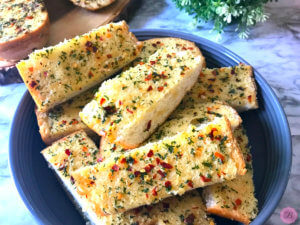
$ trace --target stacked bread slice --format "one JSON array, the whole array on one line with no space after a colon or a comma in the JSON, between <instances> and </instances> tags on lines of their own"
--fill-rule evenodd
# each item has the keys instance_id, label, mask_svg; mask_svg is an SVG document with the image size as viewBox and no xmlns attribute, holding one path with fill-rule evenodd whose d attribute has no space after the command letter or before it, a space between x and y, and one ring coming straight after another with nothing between
<instances>
[{"instance_id":1,"label":"stacked bread slice","mask_svg":"<svg viewBox=\"0 0 300 225\"><path fill-rule=\"evenodd\" d=\"M123 22L107 25L53 47L37 51L30 55L29 59L19 63L18 68L37 105L36 113L41 135L44 141L51 146L41 152L87 219L95 224L214 224L213 220L208 217L205 211L245 223L249 223L257 215L257 201L254 195L252 164L247 137L241 125L242 121L236 110L241 111L257 108L256 90L251 67L241 64L234 67L210 69L204 68L205 64L204 58L196 45L188 41L176 38L151 39L140 43L128 30L127 25ZM102 137L99 150L89 136L96 133ZM102 81L122 68L122 72L106 81ZM203 193L205 207L199 192L199 188ZM102 82L98 89L89 89Z\"/></svg>"},{"instance_id":2,"label":"stacked bread slice","mask_svg":"<svg viewBox=\"0 0 300 225\"><path fill-rule=\"evenodd\" d=\"M78 131L54 143L49 147L43 150L42 154L56 174L76 205L80 210L85 218L94 224L110 225L121 224L184 224L188 221L192 221L196 224L211 225L213 224L213 220L205 215L205 207L201 198L200 194L196 191L189 192L184 198L180 197L170 197L150 207L142 207L122 213L108 216L98 216L93 210L89 210L89 206L86 203L86 199L79 194L73 178L72 173L78 169L83 167L97 164L102 159L99 155L99 151L93 142L84 131Z\"/></svg>"},{"instance_id":3,"label":"stacked bread slice","mask_svg":"<svg viewBox=\"0 0 300 225\"><path fill-rule=\"evenodd\" d=\"M65 41L55 46L37 50L29 55L29 59L18 62L17 67L19 72L34 100L39 111L43 112L47 111L55 106L68 100L73 97L98 84L115 73L124 66L136 58L140 51L140 44L132 33L130 33L126 22L121 22L108 24L84 34Z\"/></svg>"}]
</instances>

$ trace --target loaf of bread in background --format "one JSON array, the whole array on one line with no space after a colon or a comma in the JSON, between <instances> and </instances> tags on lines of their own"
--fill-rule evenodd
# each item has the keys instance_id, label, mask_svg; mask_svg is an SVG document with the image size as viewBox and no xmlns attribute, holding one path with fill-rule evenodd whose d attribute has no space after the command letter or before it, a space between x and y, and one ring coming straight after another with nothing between
<instances>
[{"instance_id":1,"label":"loaf of bread in background","mask_svg":"<svg viewBox=\"0 0 300 225\"><path fill-rule=\"evenodd\" d=\"M49 17L43 2L38 0L33 0L29 1L23 0L1 0L0 7L0 62L1 60L0 67L11 65L24 58L35 49L39 49L45 45L48 39L49 27Z\"/></svg>"},{"instance_id":2,"label":"loaf of bread in background","mask_svg":"<svg viewBox=\"0 0 300 225\"><path fill-rule=\"evenodd\" d=\"M114 78L103 82L95 96L96 96L90 103L86 105L80 114L81 118L85 124L101 136L105 136L109 141L120 145L126 148L134 148L139 146L144 140L148 138L159 125L163 123L170 114L178 105L186 93L194 85L201 70L202 66L204 60L200 51L193 43L185 40L172 38L169 42L161 43L162 47L158 49L144 61L140 61L137 65L126 70Z\"/></svg>"},{"instance_id":3,"label":"loaf of bread in background","mask_svg":"<svg viewBox=\"0 0 300 225\"><path fill-rule=\"evenodd\" d=\"M76 5L89 10L97 10L101 8L105 7L113 3L116 0L69 0L72 2Z\"/></svg>"},{"instance_id":4,"label":"loaf of bread in background","mask_svg":"<svg viewBox=\"0 0 300 225\"><path fill-rule=\"evenodd\" d=\"M242 64L240 64L234 67L228 67L216 68L212 69L206 68L203 69L195 85L191 90L189 94L185 96L183 102L189 102L189 98L190 100L203 102L212 101L218 100L226 102L235 109L239 112L258 108L258 106L255 80L254 80L252 68L251 66Z\"/></svg>"},{"instance_id":5,"label":"loaf of bread in background","mask_svg":"<svg viewBox=\"0 0 300 225\"><path fill-rule=\"evenodd\" d=\"M140 206L152 204L173 195L181 195L188 191L199 187L203 187L215 183L233 179L238 175L242 175L246 172L244 160L235 140L232 135L229 121L224 117L220 117L209 123L200 125L190 125L187 130L172 137L168 137L158 142L154 142L121 154L106 159L103 163L88 167L85 167L75 171L71 174L74 179L78 194L85 197L87 204L91 206L97 215L103 215L120 213Z\"/></svg>"},{"instance_id":6,"label":"loaf of bread in background","mask_svg":"<svg viewBox=\"0 0 300 225\"><path fill-rule=\"evenodd\" d=\"M170 197L157 204L150 206L141 207L127 212L114 215L97 217L93 211L85 207L80 195L77 193L71 173L76 170L83 167L101 162L97 148L84 131L78 131L56 142L51 146L43 150L42 154L56 174L64 188L70 195L71 198L85 218L93 224L110 225L114 225L118 224L129 225L136 223L145 225L158 224L180 224L184 225L188 222L192 222L195 224L199 224L210 225L214 224L212 219L207 217L202 199L199 193L195 191L190 192L180 197Z\"/></svg>"},{"instance_id":7,"label":"loaf of bread in background","mask_svg":"<svg viewBox=\"0 0 300 225\"><path fill-rule=\"evenodd\" d=\"M140 51L141 43L137 41L136 37L129 31L126 23L124 21L116 23L111 23L100 27L80 36L65 41L55 46L42 49L34 52L29 55L29 59L21 61L17 65L19 72L35 102L39 111L44 112L57 105L68 100L101 82L137 57Z\"/></svg>"},{"instance_id":8,"label":"loaf of bread in background","mask_svg":"<svg viewBox=\"0 0 300 225\"><path fill-rule=\"evenodd\" d=\"M246 163L247 172L244 176L239 176L235 179L230 181L226 181L222 183L212 185L203 189L203 195L206 202L207 212L241 222L245 224L249 224L257 215L258 211L257 204L257 200L254 193L253 175L252 162L252 158L248 144L248 138L245 131L241 126L234 131L234 135L239 145Z\"/></svg>"},{"instance_id":9,"label":"loaf of bread in background","mask_svg":"<svg viewBox=\"0 0 300 225\"><path fill-rule=\"evenodd\" d=\"M236 110L231 107L225 103L214 101L216 102L200 103L196 103L193 105L189 104L189 105L185 107L181 104L169 117L167 121L162 124L143 144L144 145L150 142L158 141L164 138L169 136L173 136L180 132L184 131L188 127L192 121L199 123L206 123L218 117L226 116L228 119L233 129L237 128L241 123L242 121ZM113 154L119 153L123 153L127 150L118 145L109 142L104 138L102 138L100 144L100 154L103 160L109 157Z\"/></svg>"},{"instance_id":10,"label":"loaf of bread in background","mask_svg":"<svg viewBox=\"0 0 300 225\"><path fill-rule=\"evenodd\" d=\"M98 135L87 127L81 120L79 116L79 113L86 104L92 99L97 88L93 88L53 108L46 112L41 112L37 109L35 110L40 133L43 141L48 145L55 141L64 137L76 131L80 130L84 130L89 136L94 137Z\"/></svg>"}]
</instances>

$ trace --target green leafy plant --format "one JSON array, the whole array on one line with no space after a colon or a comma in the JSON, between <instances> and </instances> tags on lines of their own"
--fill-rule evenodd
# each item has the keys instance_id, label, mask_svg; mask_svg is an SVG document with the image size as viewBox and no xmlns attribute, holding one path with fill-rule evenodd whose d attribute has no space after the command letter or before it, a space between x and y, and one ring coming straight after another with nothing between
<instances>
[{"instance_id":1,"label":"green leafy plant","mask_svg":"<svg viewBox=\"0 0 300 225\"><path fill-rule=\"evenodd\" d=\"M264 10L264 6L269 0L172 0L180 10L183 10L194 17L196 23L201 22L213 21L214 25L213 30L220 34L224 32L224 27L228 25L233 23L237 23L237 27L236 30L239 34L239 38L247 38L249 34L249 28L254 25L258 22L264 22L268 17Z\"/></svg>"}]
</instances>

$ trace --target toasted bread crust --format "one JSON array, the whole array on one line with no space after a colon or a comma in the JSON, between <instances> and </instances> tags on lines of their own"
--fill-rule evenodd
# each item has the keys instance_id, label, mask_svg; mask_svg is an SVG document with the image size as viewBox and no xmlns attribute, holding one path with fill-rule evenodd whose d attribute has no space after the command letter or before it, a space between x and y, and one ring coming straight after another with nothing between
<instances>
[{"instance_id":1,"label":"toasted bread crust","mask_svg":"<svg viewBox=\"0 0 300 225\"><path fill-rule=\"evenodd\" d=\"M215 205L217 206L207 208L207 212L212 214L219 215L219 216L227 218L232 220L239 221L245 224L249 224L250 222L250 221L247 217L242 215L236 211L232 210L228 210L224 208L222 208L218 205Z\"/></svg>"},{"instance_id":2,"label":"toasted bread crust","mask_svg":"<svg viewBox=\"0 0 300 225\"><path fill-rule=\"evenodd\" d=\"M42 13L45 17L44 23L35 30L12 39L5 42L0 43L0 58L2 58L9 61L18 61L26 57L35 49L39 49L43 47L46 43L48 39L49 33L50 23L48 15L46 11Z\"/></svg>"},{"instance_id":3,"label":"toasted bread crust","mask_svg":"<svg viewBox=\"0 0 300 225\"><path fill-rule=\"evenodd\" d=\"M233 135L232 130L230 129L228 129L228 137L233 140L233 145L235 146L232 146L233 151L231 152L231 156L234 160L236 163L237 168L238 170L238 174L240 175L244 175L247 171L247 169L245 167L245 163L243 155L241 150L236 140ZM225 117L226 122L228 127L230 128L231 126L231 125L228 119Z\"/></svg>"}]
</instances>

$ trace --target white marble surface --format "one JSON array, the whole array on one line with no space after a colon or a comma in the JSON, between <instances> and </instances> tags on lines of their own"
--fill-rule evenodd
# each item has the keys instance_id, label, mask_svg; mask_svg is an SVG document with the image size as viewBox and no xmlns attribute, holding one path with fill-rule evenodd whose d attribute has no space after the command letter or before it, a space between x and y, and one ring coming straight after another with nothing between
<instances>
[{"instance_id":1,"label":"white marble surface","mask_svg":"<svg viewBox=\"0 0 300 225\"><path fill-rule=\"evenodd\" d=\"M280 0L282 1L267 4L267 10L271 15L269 20L263 24L258 24L251 32L251 37L247 40L240 40L234 32L234 28L230 27L226 29L227 32L219 42L245 59L259 71L273 88L286 112L291 129L293 145L293 163L290 180L286 191L280 203L275 211L266 224L283 224L278 215L282 209L289 206L294 208L300 213L300 100L300 0ZM0 224L8 224L12 225L17 224L36 224L34 219L21 201L13 184L9 170L8 163L8 143L9 129L13 115L18 103L26 89L23 84L14 84L12 85L0 86ZM194 34L215 41L215 34L208 32L211 28L210 24L197 28L192 26L192 19L184 13L177 10L170 0L144 0L141 6L133 16L129 24L131 28L160 28L176 30ZM300 224L300 219L298 219L295 224Z\"/></svg>"}]
</instances>

